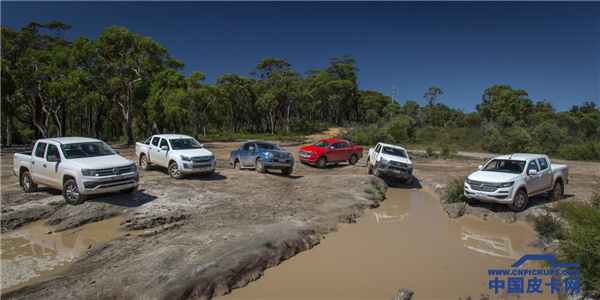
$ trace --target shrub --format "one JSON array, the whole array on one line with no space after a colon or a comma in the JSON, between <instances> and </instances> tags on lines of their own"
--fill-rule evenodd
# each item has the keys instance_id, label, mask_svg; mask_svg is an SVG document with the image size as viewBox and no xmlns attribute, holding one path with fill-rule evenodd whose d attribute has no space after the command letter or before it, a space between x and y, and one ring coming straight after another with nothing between
<instances>
[{"instance_id":1,"label":"shrub","mask_svg":"<svg viewBox=\"0 0 600 300\"><path fill-rule=\"evenodd\" d=\"M596 195L590 202L578 202L572 201L560 202L551 210L557 212L562 216L567 219L569 226L562 227L560 232L563 236L561 243L560 255L557 256L557 261L561 263L580 263L581 281L584 290L596 296L600 296L600 196Z\"/></svg>"},{"instance_id":2,"label":"shrub","mask_svg":"<svg viewBox=\"0 0 600 300\"><path fill-rule=\"evenodd\" d=\"M274 249L274 243L271 241L267 241L264 243L262 244L267 248L271 250Z\"/></svg>"},{"instance_id":3,"label":"shrub","mask_svg":"<svg viewBox=\"0 0 600 300\"><path fill-rule=\"evenodd\" d=\"M531 137L524 128L513 126L512 127L506 128L503 132L504 139L506 144L504 153L527 152L531 151Z\"/></svg>"},{"instance_id":4,"label":"shrub","mask_svg":"<svg viewBox=\"0 0 600 300\"><path fill-rule=\"evenodd\" d=\"M533 133L533 138L536 145L540 151L550 155L554 154L561 144L568 140L568 135L565 129L562 129L555 125L547 122L543 122L534 128Z\"/></svg>"},{"instance_id":5,"label":"shrub","mask_svg":"<svg viewBox=\"0 0 600 300\"><path fill-rule=\"evenodd\" d=\"M444 156L446 156L450 154L451 152L451 150L449 146L445 143L444 143L441 148L441 154Z\"/></svg>"},{"instance_id":6,"label":"shrub","mask_svg":"<svg viewBox=\"0 0 600 300\"><path fill-rule=\"evenodd\" d=\"M557 152L557 156L569 160L600 161L600 143L588 142L582 145L562 144Z\"/></svg>"},{"instance_id":7,"label":"shrub","mask_svg":"<svg viewBox=\"0 0 600 300\"><path fill-rule=\"evenodd\" d=\"M427 147L426 150L426 155L427 157L431 157L435 154L435 150L433 148L429 147Z\"/></svg>"},{"instance_id":8,"label":"shrub","mask_svg":"<svg viewBox=\"0 0 600 300\"><path fill-rule=\"evenodd\" d=\"M547 214L548 215L541 215L533 219L541 239L546 243L548 243L556 239L561 239L562 235L560 232L561 228L561 224L555 220L552 216Z\"/></svg>"},{"instance_id":9,"label":"shrub","mask_svg":"<svg viewBox=\"0 0 600 300\"><path fill-rule=\"evenodd\" d=\"M503 147L505 143L504 138L495 127L491 126L486 129L485 133L483 149L486 151L494 153L503 153Z\"/></svg>"},{"instance_id":10,"label":"shrub","mask_svg":"<svg viewBox=\"0 0 600 300\"><path fill-rule=\"evenodd\" d=\"M449 204L454 203L459 203L465 201L464 192L464 186L465 178L455 178L447 185L443 192L442 200Z\"/></svg>"},{"instance_id":11,"label":"shrub","mask_svg":"<svg viewBox=\"0 0 600 300\"><path fill-rule=\"evenodd\" d=\"M406 116L407 115L403 115L395 118L387 124L386 131L397 143L413 141L415 137L415 133L414 129L416 124L416 121L410 117Z\"/></svg>"}]
</instances>

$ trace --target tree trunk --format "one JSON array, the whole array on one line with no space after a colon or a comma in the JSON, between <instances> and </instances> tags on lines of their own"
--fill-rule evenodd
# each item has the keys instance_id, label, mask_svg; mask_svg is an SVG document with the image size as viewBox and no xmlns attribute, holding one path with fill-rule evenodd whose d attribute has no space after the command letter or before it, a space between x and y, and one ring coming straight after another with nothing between
<instances>
[{"instance_id":1,"label":"tree trunk","mask_svg":"<svg viewBox=\"0 0 600 300\"><path fill-rule=\"evenodd\" d=\"M10 115L9 114L6 118L7 121L6 126L6 145L7 147L11 147L12 146L11 131L12 116Z\"/></svg>"},{"instance_id":2,"label":"tree trunk","mask_svg":"<svg viewBox=\"0 0 600 300\"><path fill-rule=\"evenodd\" d=\"M287 111L287 133L289 136L290 120L290 114L291 102L288 106Z\"/></svg>"}]
</instances>

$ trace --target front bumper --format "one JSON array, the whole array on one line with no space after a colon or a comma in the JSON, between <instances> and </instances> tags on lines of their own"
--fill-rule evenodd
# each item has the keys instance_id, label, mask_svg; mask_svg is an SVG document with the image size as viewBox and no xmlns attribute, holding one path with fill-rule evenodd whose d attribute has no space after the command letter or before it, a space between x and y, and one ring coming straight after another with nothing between
<instances>
[{"instance_id":1,"label":"front bumper","mask_svg":"<svg viewBox=\"0 0 600 300\"><path fill-rule=\"evenodd\" d=\"M191 162L183 161L179 167L180 172L185 173L190 173L207 172L214 171L216 168L216 160L211 161L199 162L195 162L189 161Z\"/></svg>"},{"instance_id":2,"label":"front bumper","mask_svg":"<svg viewBox=\"0 0 600 300\"><path fill-rule=\"evenodd\" d=\"M139 185L139 175L136 171L135 173L131 173L122 175L108 176L97 177L93 176L84 176L81 184L78 184L78 188L81 194L97 194L118 191L131 188Z\"/></svg>"},{"instance_id":3,"label":"front bumper","mask_svg":"<svg viewBox=\"0 0 600 300\"><path fill-rule=\"evenodd\" d=\"M293 167L294 165L294 161L293 157L283 158L275 158L265 157L263 161L264 165L268 168L273 168L275 169Z\"/></svg>"},{"instance_id":4,"label":"front bumper","mask_svg":"<svg viewBox=\"0 0 600 300\"><path fill-rule=\"evenodd\" d=\"M514 198L514 187L502 188L498 188L493 191L483 191L475 189L465 182L464 185L464 196L471 199L476 199L483 202L500 203L508 204L513 202Z\"/></svg>"},{"instance_id":5,"label":"front bumper","mask_svg":"<svg viewBox=\"0 0 600 300\"><path fill-rule=\"evenodd\" d=\"M298 158L301 162L311 164L316 164L318 157L318 156L319 155L315 154L306 155L298 153Z\"/></svg>"},{"instance_id":6,"label":"front bumper","mask_svg":"<svg viewBox=\"0 0 600 300\"><path fill-rule=\"evenodd\" d=\"M379 173L388 176L403 179L411 178L412 176L413 168L411 167L403 167L403 166L387 164L382 161L377 162L377 166Z\"/></svg>"}]
</instances>

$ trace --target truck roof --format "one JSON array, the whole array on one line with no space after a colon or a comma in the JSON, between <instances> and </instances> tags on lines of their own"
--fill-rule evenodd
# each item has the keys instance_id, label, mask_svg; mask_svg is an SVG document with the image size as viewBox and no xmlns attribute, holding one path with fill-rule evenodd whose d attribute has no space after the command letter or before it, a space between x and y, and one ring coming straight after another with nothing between
<instances>
[{"instance_id":1,"label":"truck roof","mask_svg":"<svg viewBox=\"0 0 600 300\"><path fill-rule=\"evenodd\" d=\"M47 141L52 141L63 144L77 143L88 142L97 142L102 140L92 138L84 137L57 137L55 138L48 138L37 140L42 142Z\"/></svg>"},{"instance_id":2,"label":"truck roof","mask_svg":"<svg viewBox=\"0 0 600 300\"><path fill-rule=\"evenodd\" d=\"M542 156L546 156L541 154L520 153L514 153L512 154L508 154L495 157L495 159L504 159L521 160L525 161L532 158L536 158Z\"/></svg>"},{"instance_id":3,"label":"truck roof","mask_svg":"<svg viewBox=\"0 0 600 300\"><path fill-rule=\"evenodd\" d=\"M320 139L323 141L335 143L336 142L344 142L349 143L349 142L345 140L335 139Z\"/></svg>"},{"instance_id":4,"label":"truck roof","mask_svg":"<svg viewBox=\"0 0 600 300\"><path fill-rule=\"evenodd\" d=\"M179 138L191 138L193 137L181 134L156 134L152 136L154 136L163 137L168 139Z\"/></svg>"},{"instance_id":5,"label":"truck roof","mask_svg":"<svg viewBox=\"0 0 600 300\"><path fill-rule=\"evenodd\" d=\"M382 142L378 143L381 144L383 146L388 146L392 147L399 148L406 151L406 149L400 146L390 144L384 143L380 143Z\"/></svg>"}]
</instances>

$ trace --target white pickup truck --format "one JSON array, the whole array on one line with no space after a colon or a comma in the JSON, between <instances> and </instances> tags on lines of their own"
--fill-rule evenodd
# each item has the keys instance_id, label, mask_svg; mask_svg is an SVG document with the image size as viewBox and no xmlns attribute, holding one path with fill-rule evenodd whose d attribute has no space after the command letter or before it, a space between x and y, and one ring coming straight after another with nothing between
<instances>
[{"instance_id":1,"label":"white pickup truck","mask_svg":"<svg viewBox=\"0 0 600 300\"><path fill-rule=\"evenodd\" d=\"M26 193L34 192L40 184L61 190L64 198L68 204L75 205L83 203L86 199L86 195L118 191L131 194L138 189L139 177L135 163L121 156L103 141L95 139L78 137L64 137L58 138L39 139L31 152L15 153L13 159L13 173L19 177L19 184Z\"/></svg>"},{"instance_id":2,"label":"white pickup truck","mask_svg":"<svg viewBox=\"0 0 600 300\"><path fill-rule=\"evenodd\" d=\"M536 154L518 154L503 155L493 158L484 166L479 165L479 171L473 173L468 176L464 185L464 195L469 203L475 200L508 204L510 209L517 212L526 209L529 197L546 192L553 201L563 198L564 187L568 182L568 165L550 164L549 159L546 155Z\"/></svg>"},{"instance_id":3,"label":"white pickup truck","mask_svg":"<svg viewBox=\"0 0 600 300\"><path fill-rule=\"evenodd\" d=\"M367 159L367 166L368 174L373 174L379 177L385 175L399 178L403 180L405 184L410 184L412 180L413 165L405 149L399 146L383 143L378 143L375 148L370 148Z\"/></svg>"},{"instance_id":4,"label":"white pickup truck","mask_svg":"<svg viewBox=\"0 0 600 300\"><path fill-rule=\"evenodd\" d=\"M171 134L161 134L157 135L153 135L144 142L136 142L136 154L138 158L140 166L145 170L150 170L152 163L166 168L173 179L180 179L184 177L184 174L195 173L199 173L209 176L213 174L216 168L216 161L214 155L209 151L203 148L203 145L193 138L187 135Z\"/></svg>"}]
</instances>

